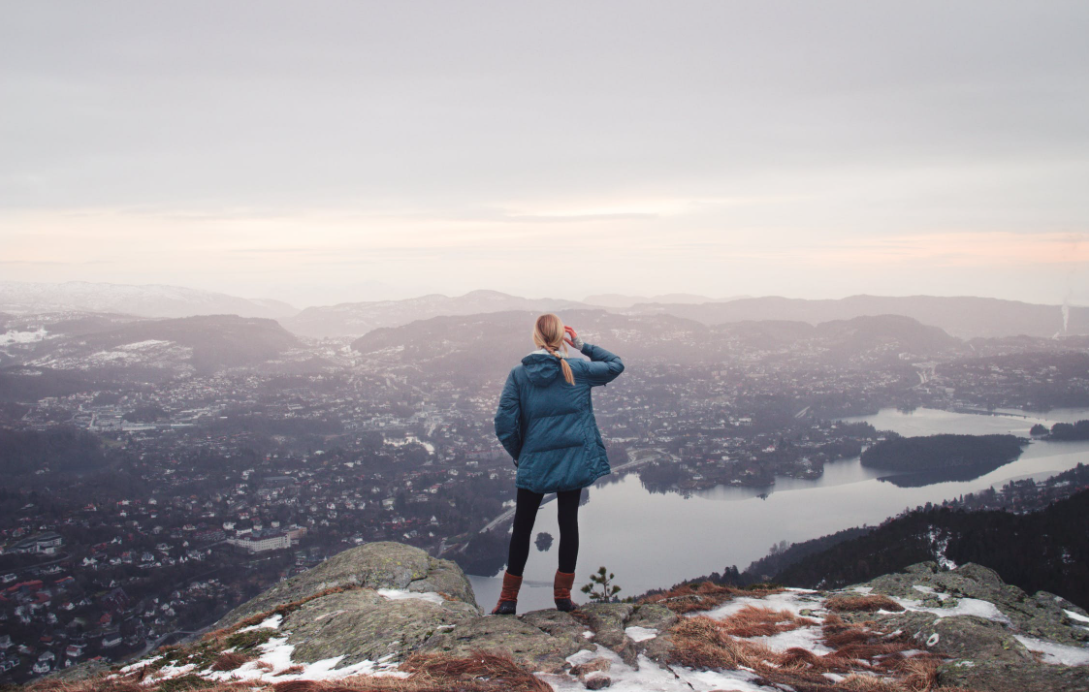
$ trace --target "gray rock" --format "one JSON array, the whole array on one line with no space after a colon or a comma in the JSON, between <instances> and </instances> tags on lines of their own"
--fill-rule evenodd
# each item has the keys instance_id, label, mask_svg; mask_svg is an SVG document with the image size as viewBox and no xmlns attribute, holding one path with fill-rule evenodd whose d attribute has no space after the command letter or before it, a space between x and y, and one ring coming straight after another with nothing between
<instances>
[{"instance_id":1,"label":"gray rock","mask_svg":"<svg viewBox=\"0 0 1089 692\"><path fill-rule=\"evenodd\" d=\"M540 616L530 612L523 618L508 616L492 616L480 617L463 622L448 630L437 632L419 649L426 653L444 653L456 656L465 656L476 650L510 655L516 662L538 672L559 673L569 664L565 659L580 650L592 648L592 644L581 635L584 628L563 623L560 617ZM540 623L551 628L550 632L530 623Z\"/></svg>"},{"instance_id":2,"label":"gray rock","mask_svg":"<svg viewBox=\"0 0 1089 692\"><path fill-rule=\"evenodd\" d=\"M1084 612L1061 597L1043 591L1031 597L1016 586L1006 584L994 570L969 562L951 571L938 571L936 563L928 562L910 566L902 573L884 575L864 584L872 588L873 592L918 601L922 607L939 608L954 608L962 597L991 602L1011 621L1012 626L1016 631L1058 643L1070 645L1082 645L1089 640L1089 631L1077 627L1063 611ZM931 589L935 594L924 593L915 588L916 584ZM936 594L945 594L944 600Z\"/></svg>"},{"instance_id":3,"label":"gray rock","mask_svg":"<svg viewBox=\"0 0 1089 692\"><path fill-rule=\"evenodd\" d=\"M679 620L678 616L665 606L658 604L644 604L637 607L626 623L625 627L637 626L664 632Z\"/></svg>"},{"instance_id":4,"label":"gray rock","mask_svg":"<svg viewBox=\"0 0 1089 692\"><path fill-rule=\"evenodd\" d=\"M632 640L626 635L624 631L636 608L635 604L625 603L610 604L600 603L592 603L580 606L583 616L595 633L594 641L598 644L605 646L617 653L626 664L636 667L639 651Z\"/></svg>"},{"instance_id":5,"label":"gray rock","mask_svg":"<svg viewBox=\"0 0 1089 692\"><path fill-rule=\"evenodd\" d=\"M584 642L588 641L584 635L587 630L587 626L578 620L569 613L556 610L540 610L527 613L521 617L522 621L535 627L555 637ZM587 645L579 648L593 648Z\"/></svg>"},{"instance_id":6,"label":"gray rock","mask_svg":"<svg viewBox=\"0 0 1089 692\"><path fill-rule=\"evenodd\" d=\"M287 615L280 629L289 634L288 643L294 645L293 661L312 662L339 656L344 656L338 667L366 660L374 661L391 654L393 660L402 661L436 633L478 617L476 606L449 600L440 605L419 599L388 600L371 589L355 589L332 594L309 601Z\"/></svg>"},{"instance_id":7,"label":"gray rock","mask_svg":"<svg viewBox=\"0 0 1089 692\"><path fill-rule=\"evenodd\" d=\"M668 665L671 660L674 648L674 645L671 634L663 633L656 637L636 644L642 654L662 665Z\"/></svg>"},{"instance_id":8,"label":"gray rock","mask_svg":"<svg viewBox=\"0 0 1089 692\"><path fill-rule=\"evenodd\" d=\"M907 612L874 617L871 613L867 615L878 623L881 630L888 631L900 630L917 640L917 648L947 655L959 660L985 660L1015 664L1034 663L1035 659L1007 627L989 620L972 616L961 616L940 618L928 613Z\"/></svg>"},{"instance_id":9,"label":"gray rock","mask_svg":"<svg viewBox=\"0 0 1089 692\"><path fill-rule=\"evenodd\" d=\"M450 599L477 607L471 585L460 568L453 562L430 557L424 550L392 542L377 542L350 549L330 558L316 567L274 586L264 593L231 611L212 627L216 629L229 626L254 615L269 611L279 606L300 600L334 587L354 585L377 589L395 589L419 592L438 591Z\"/></svg>"},{"instance_id":10,"label":"gray rock","mask_svg":"<svg viewBox=\"0 0 1089 692\"><path fill-rule=\"evenodd\" d=\"M1016 663L985 661L978 662L959 661L941 665L938 670L938 683L945 687L958 687L991 692L1089 692L1089 671L1084 667L1070 668L1037 663Z\"/></svg>"}]
</instances>

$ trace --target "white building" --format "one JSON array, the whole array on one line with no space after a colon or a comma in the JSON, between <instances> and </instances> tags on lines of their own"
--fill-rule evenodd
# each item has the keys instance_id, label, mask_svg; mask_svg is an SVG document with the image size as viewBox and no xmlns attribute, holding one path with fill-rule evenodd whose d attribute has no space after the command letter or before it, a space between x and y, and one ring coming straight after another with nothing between
<instances>
[{"instance_id":1,"label":"white building","mask_svg":"<svg viewBox=\"0 0 1089 692\"><path fill-rule=\"evenodd\" d=\"M291 547L291 538L285 533L264 533L257 535L251 535L241 538L236 538L228 539L228 544L240 547L250 553L256 553L280 549L285 549Z\"/></svg>"}]
</instances>

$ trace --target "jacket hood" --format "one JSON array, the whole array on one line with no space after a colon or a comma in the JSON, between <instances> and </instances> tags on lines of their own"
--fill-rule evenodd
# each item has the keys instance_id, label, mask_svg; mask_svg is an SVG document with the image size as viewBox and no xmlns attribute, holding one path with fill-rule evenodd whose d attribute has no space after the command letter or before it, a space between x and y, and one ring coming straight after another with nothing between
<instances>
[{"instance_id":1,"label":"jacket hood","mask_svg":"<svg viewBox=\"0 0 1089 692\"><path fill-rule=\"evenodd\" d=\"M525 367L528 378L533 385L540 387L548 386L556 377L560 376L561 370L559 359L552 355L542 351L532 353L524 357L521 362Z\"/></svg>"}]
</instances>

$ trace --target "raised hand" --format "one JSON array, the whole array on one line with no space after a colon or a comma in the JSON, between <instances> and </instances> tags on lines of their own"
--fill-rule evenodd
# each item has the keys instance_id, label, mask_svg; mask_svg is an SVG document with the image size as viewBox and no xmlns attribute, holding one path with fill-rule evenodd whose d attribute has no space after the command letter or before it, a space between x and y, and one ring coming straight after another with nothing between
<instances>
[{"instance_id":1,"label":"raised hand","mask_svg":"<svg viewBox=\"0 0 1089 692\"><path fill-rule=\"evenodd\" d=\"M577 338L577 332L573 328L569 326L565 326L565 331L569 336L570 338L564 336L564 341L569 345L573 347L575 345L573 340Z\"/></svg>"}]
</instances>

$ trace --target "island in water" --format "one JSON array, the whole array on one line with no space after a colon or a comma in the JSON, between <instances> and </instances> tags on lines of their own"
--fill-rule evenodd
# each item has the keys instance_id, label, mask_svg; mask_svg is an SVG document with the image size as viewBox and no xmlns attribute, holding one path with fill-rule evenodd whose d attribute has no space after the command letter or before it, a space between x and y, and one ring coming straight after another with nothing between
<instances>
[{"instance_id":1,"label":"island in water","mask_svg":"<svg viewBox=\"0 0 1089 692\"><path fill-rule=\"evenodd\" d=\"M901 487L917 487L945 481L965 481L975 479L1017 459L1029 439L1007 434L973 435L938 434L930 436L910 437L891 437L868 448L861 454L861 462L864 467L900 472L882 479Z\"/></svg>"}]
</instances>

